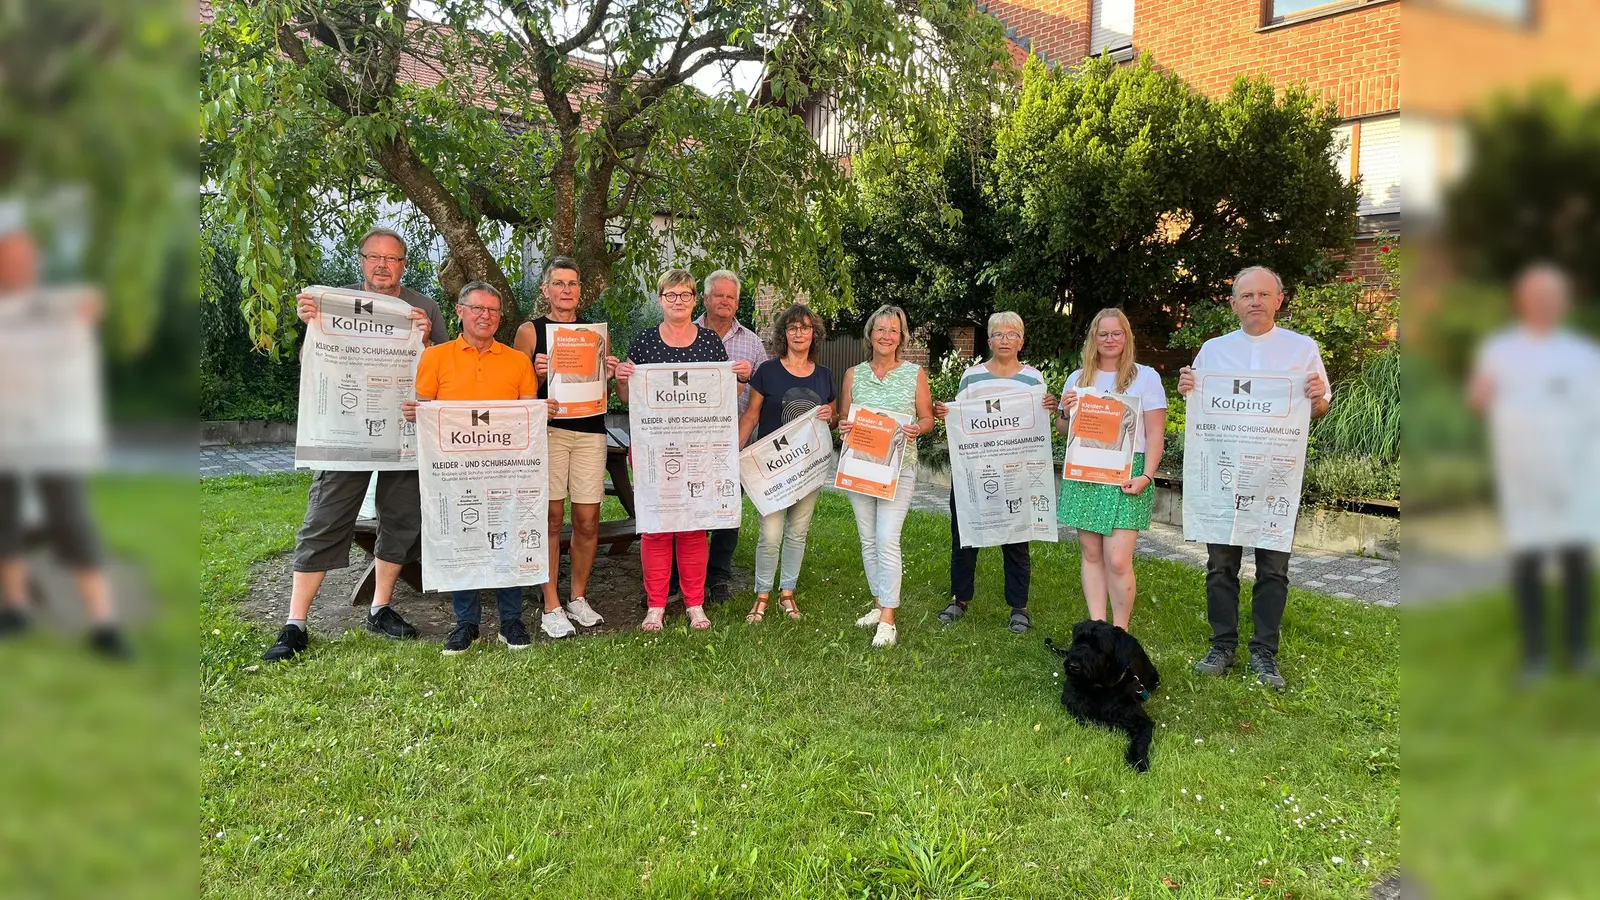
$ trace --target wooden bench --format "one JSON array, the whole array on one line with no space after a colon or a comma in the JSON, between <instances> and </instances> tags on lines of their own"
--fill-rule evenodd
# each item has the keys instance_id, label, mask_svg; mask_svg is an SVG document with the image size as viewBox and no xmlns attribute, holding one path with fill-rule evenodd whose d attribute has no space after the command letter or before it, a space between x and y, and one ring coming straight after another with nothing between
<instances>
[{"instance_id":1,"label":"wooden bench","mask_svg":"<svg viewBox=\"0 0 1600 900\"><path fill-rule=\"evenodd\" d=\"M607 467L608 482L604 493L617 497L627 515L627 519L600 523L598 543L607 547L608 556L619 556L628 553L634 543L639 539L629 461L630 439L626 428L607 428ZM377 536L377 523L375 519L360 519L356 522L352 542L367 552L370 560L351 594L351 606L370 604L375 589L376 571L375 545ZM419 561L406 564L401 571L401 579L422 593L422 567ZM560 546L562 554L570 551L571 525L561 528Z\"/></svg>"}]
</instances>

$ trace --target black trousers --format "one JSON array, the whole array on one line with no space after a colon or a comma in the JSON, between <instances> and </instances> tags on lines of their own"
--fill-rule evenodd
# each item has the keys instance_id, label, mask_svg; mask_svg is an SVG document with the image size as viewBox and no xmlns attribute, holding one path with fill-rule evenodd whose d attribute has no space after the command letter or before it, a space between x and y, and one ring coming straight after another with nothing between
<instances>
[{"instance_id":1,"label":"black trousers","mask_svg":"<svg viewBox=\"0 0 1600 900\"><path fill-rule=\"evenodd\" d=\"M976 571L980 547L961 547L953 490L949 498L951 539L950 579L952 596L959 602L968 603L974 596ZM1013 609L1026 609L1031 585L1031 562L1029 541L1002 545L1006 603Z\"/></svg>"},{"instance_id":2,"label":"black trousers","mask_svg":"<svg viewBox=\"0 0 1600 900\"><path fill-rule=\"evenodd\" d=\"M1512 591L1522 638L1525 658L1531 661L1542 660L1548 655L1545 632L1545 590L1544 567L1547 556L1546 551L1526 551L1514 555L1511 562ZM1583 660L1587 654L1593 578L1593 566L1590 550L1582 544L1556 549L1553 554L1560 563L1562 591L1565 602L1566 649L1571 660Z\"/></svg>"},{"instance_id":3,"label":"black trousers","mask_svg":"<svg viewBox=\"0 0 1600 900\"><path fill-rule=\"evenodd\" d=\"M1207 615L1212 629L1212 645L1230 651L1238 649L1238 632L1240 588L1239 574L1245 547L1207 543L1208 557L1206 580ZM1255 548L1255 558L1257 575L1252 594L1252 614L1254 633L1248 645L1250 652L1265 651L1277 655L1288 592L1288 569L1290 556L1288 552Z\"/></svg>"},{"instance_id":4,"label":"black trousers","mask_svg":"<svg viewBox=\"0 0 1600 900\"><path fill-rule=\"evenodd\" d=\"M740 528L733 528L709 531L709 549L705 584L708 591L713 585L730 583L732 579L732 561L738 543ZM679 593L679 579L675 556L669 588L669 595Z\"/></svg>"}]
</instances>

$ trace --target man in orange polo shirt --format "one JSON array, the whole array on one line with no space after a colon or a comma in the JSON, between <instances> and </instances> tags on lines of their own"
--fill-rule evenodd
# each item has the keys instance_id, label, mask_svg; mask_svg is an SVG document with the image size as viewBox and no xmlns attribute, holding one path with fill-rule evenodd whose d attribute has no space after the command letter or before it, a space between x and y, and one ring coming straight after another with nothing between
<instances>
[{"instance_id":1,"label":"man in orange polo shirt","mask_svg":"<svg viewBox=\"0 0 1600 900\"><path fill-rule=\"evenodd\" d=\"M419 362L416 380L417 400L462 401L536 399L538 382L529 356L496 341L494 335L500 323L504 301L497 288L477 280L462 287L456 306L462 327L460 338L425 349ZM458 624L445 643L444 655L463 654L479 636L481 605L478 589L451 592ZM513 650L526 649L532 641L522 619L522 587L494 588L500 617L499 640ZM417 402L408 402L402 407L407 420L415 421Z\"/></svg>"}]
</instances>

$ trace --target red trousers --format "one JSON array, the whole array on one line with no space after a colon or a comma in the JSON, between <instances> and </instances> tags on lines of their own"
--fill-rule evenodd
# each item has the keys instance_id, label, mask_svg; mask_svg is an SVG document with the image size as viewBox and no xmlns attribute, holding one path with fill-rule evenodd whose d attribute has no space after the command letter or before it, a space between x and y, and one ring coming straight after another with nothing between
<instances>
[{"instance_id":1,"label":"red trousers","mask_svg":"<svg viewBox=\"0 0 1600 900\"><path fill-rule=\"evenodd\" d=\"M666 608L671 577L673 553L675 544L680 584L686 607L697 607L703 605L707 562L709 553L707 534L704 530L669 533L648 533L641 536L641 560L649 608Z\"/></svg>"}]
</instances>

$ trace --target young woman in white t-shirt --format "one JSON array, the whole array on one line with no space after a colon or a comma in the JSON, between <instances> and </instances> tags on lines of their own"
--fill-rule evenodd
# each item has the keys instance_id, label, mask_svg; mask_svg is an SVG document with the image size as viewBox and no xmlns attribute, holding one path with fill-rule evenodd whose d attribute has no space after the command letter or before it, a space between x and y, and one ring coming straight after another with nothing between
<instances>
[{"instance_id":1,"label":"young woman in white t-shirt","mask_svg":"<svg viewBox=\"0 0 1600 900\"><path fill-rule=\"evenodd\" d=\"M1154 495L1152 473L1158 467L1163 451L1167 401L1162 383L1154 369L1135 363L1134 339L1129 321L1120 309L1108 307L1094 316L1081 356L1082 367L1068 375L1059 407L1057 430L1067 435L1081 389L1092 388L1139 397L1141 412L1134 424L1134 453L1131 477L1120 486L1063 480L1057 519L1077 529L1082 550L1081 578L1090 618L1107 621L1108 599L1113 624L1128 630L1137 587L1132 564L1138 533L1149 528Z\"/></svg>"}]
</instances>

